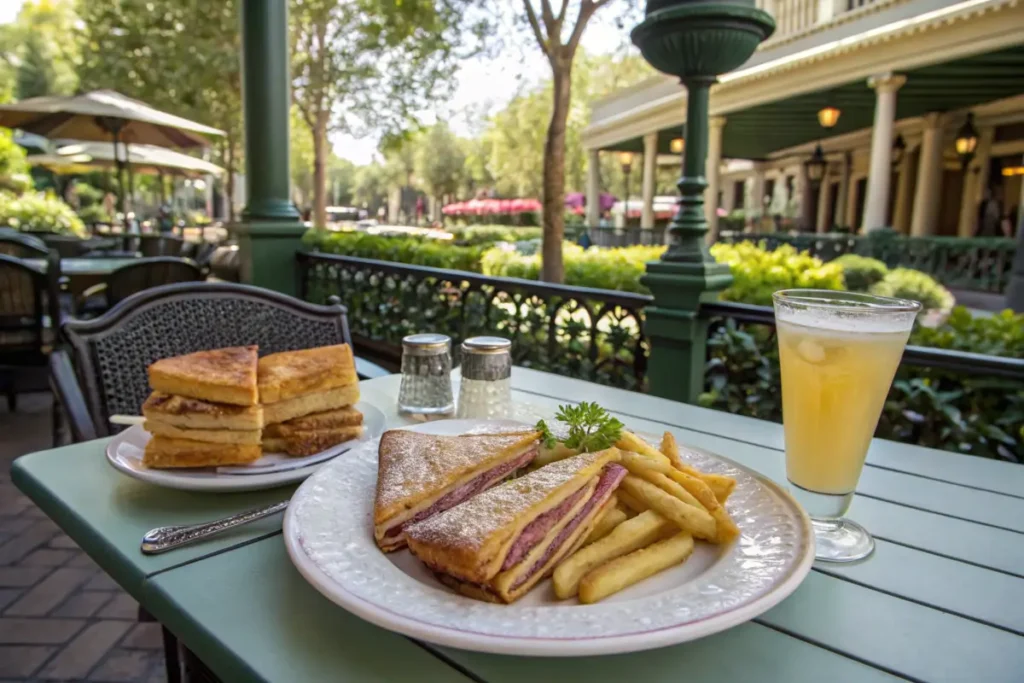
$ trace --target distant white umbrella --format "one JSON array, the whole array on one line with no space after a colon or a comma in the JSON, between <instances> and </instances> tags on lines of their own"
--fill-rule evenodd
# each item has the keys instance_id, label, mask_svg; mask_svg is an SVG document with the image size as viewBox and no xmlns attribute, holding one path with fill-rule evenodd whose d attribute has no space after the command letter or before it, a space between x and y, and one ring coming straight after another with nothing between
<instances>
[{"instance_id":1,"label":"distant white umbrella","mask_svg":"<svg viewBox=\"0 0 1024 683\"><path fill-rule=\"evenodd\" d=\"M157 173L165 171L191 176L211 175L221 175L225 169L207 161L158 146L133 144L126 147L134 171L146 173ZM63 141L53 154L30 154L26 157L29 164L42 166L59 173L79 173L82 168L114 165L117 161L114 157L112 148L108 144L95 142Z\"/></svg>"}]
</instances>

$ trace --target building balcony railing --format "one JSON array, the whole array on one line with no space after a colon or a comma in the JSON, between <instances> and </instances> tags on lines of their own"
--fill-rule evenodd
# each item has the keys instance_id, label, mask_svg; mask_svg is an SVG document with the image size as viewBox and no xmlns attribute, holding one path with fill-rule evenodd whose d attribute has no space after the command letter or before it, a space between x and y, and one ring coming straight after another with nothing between
<instances>
[{"instance_id":1,"label":"building balcony railing","mask_svg":"<svg viewBox=\"0 0 1024 683\"><path fill-rule=\"evenodd\" d=\"M756 0L756 6L770 13L776 20L776 30L772 37L763 44L762 49L770 48L774 44L808 32L817 27L826 25L841 20L847 20L871 8L877 9L885 5L891 4L894 0Z\"/></svg>"},{"instance_id":2,"label":"building balcony railing","mask_svg":"<svg viewBox=\"0 0 1024 683\"><path fill-rule=\"evenodd\" d=\"M427 331L447 333L456 344L473 335L496 334L513 340L513 360L518 365L637 391L646 391L650 344L644 333L645 308L654 302L650 296L537 282L343 256L305 252L297 254L301 297L320 304L337 295L346 306L357 354L396 370L400 361L402 336ZM885 436L923 443L940 434L947 434L934 445L1012 460L1024 460L1024 437L996 423L1013 419L1014 409L1024 411L1024 360L908 345L879 430ZM702 403L711 407L768 419L782 419L772 308L728 302L703 304L699 317L708 323L709 337Z\"/></svg>"}]
</instances>

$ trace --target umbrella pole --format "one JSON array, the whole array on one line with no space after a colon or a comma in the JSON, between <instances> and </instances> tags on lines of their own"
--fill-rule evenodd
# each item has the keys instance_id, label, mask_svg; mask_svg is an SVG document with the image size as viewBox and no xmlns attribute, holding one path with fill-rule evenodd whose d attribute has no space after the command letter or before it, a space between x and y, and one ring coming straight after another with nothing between
<instances>
[{"instance_id":1,"label":"umbrella pole","mask_svg":"<svg viewBox=\"0 0 1024 683\"><path fill-rule=\"evenodd\" d=\"M132 211L134 211L134 179L129 154L129 146L127 142L124 143L125 151L125 166L127 171L128 189L128 204Z\"/></svg>"},{"instance_id":2,"label":"umbrella pole","mask_svg":"<svg viewBox=\"0 0 1024 683\"><path fill-rule=\"evenodd\" d=\"M117 181L118 193L117 209L123 216L125 213L125 190L122 172L122 166L118 149L120 127L115 127L112 132L114 148L115 173Z\"/></svg>"}]
</instances>

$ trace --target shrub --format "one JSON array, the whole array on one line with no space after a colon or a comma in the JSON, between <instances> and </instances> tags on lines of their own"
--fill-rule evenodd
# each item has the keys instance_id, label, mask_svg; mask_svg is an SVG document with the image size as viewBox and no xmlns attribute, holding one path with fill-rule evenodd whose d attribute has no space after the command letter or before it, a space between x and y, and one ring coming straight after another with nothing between
<instances>
[{"instance_id":1,"label":"shrub","mask_svg":"<svg viewBox=\"0 0 1024 683\"><path fill-rule=\"evenodd\" d=\"M575 243L563 242L563 253L566 285L642 293L649 293L640 281L647 261L656 260L665 249L660 246L637 246L607 249L590 248L585 250ZM487 275L531 279L539 279L541 260L540 254L525 255L511 248L493 247L485 252L482 259L483 273Z\"/></svg>"},{"instance_id":2,"label":"shrub","mask_svg":"<svg viewBox=\"0 0 1024 683\"><path fill-rule=\"evenodd\" d=\"M90 204L79 209L77 213L78 217L86 224L103 223L110 223L113 219L105 210L102 204Z\"/></svg>"},{"instance_id":3,"label":"shrub","mask_svg":"<svg viewBox=\"0 0 1024 683\"><path fill-rule=\"evenodd\" d=\"M953 295L933 278L922 272L907 268L896 268L888 272L883 279L871 287L869 291L873 294L919 301L925 310L948 310L952 308L955 302Z\"/></svg>"},{"instance_id":4,"label":"shrub","mask_svg":"<svg viewBox=\"0 0 1024 683\"><path fill-rule=\"evenodd\" d=\"M1024 313L1017 314L1008 309L991 316L973 316L967 308L956 306L942 325L932 328L917 326L911 336L910 344L1016 358L1024 358Z\"/></svg>"},{"instance_id":5,"label":"shrub","mask_svg":"<svg viewBox=\"0 0 1024 683\"><path fill-rule=\"evenodd\" d=\"M879 260L872 258L850 253L835 259L830 263L840 266L843 270L846 289L857 292L868 292L871 286L883 280L889 271L885 263Z\"/></svg>"},{"instance_id":6,"label":"shrub","mask_svg":"<svg viewBox=\"0 0 1024 683\"><path fill-rule=\"evenodd\" d=\"M24 149L15 143L11 132L6 130L0 130L0 191L5 190L17 193L24 192L32 188L32 181Z\"/></svg>"},{"instance_id":7,"label":"shrub","mask_svg":"<svg viewBox=\"0 0 1024 683\"><path fill-rule=\"evenodd\" d=\"M86 233L84 224L71 207L57 197L37 192L26 192L18 196L5 192L0 192L0 224L25 232L53 232L84 237Z\"/></svg>"},{"instance_id":8,"label":"shrub","mask_svg":"<svg viewBox=\"0 0 1024 683\"><path fill-rule=\"evenodd\" d=\"M735 282L721 294L721 299L759 305L771 305L773 292L789 288L808 288L838 290L844 289L843 272L842 267L831 263L825 263L805 252L799 252L790 245L781 245L773 251L767 250L763 243L759 245L747 241L736 244L717 243L711 247L711 253L718 262L728 264Z\"/></svg>"},{"instance_id":9,"label":"shrub","mask_svg":"<svg viewBox=\"0 0 1024 683\"><path fill-rule=\"evenodd\" d=\"M534 227L514 227L495 225L483 225L479 226L453 227L444 229L454 235L457 245L470 246L503 242L514 242L525 240L537 239L541 237L542 229Z\"/></svg>"},{"instance_id":10,"label":"shrub","mask_svg":"<svg viewBox=\"0 0 1024 683\"><path fill-rule=\"evenodd\" d=\"M480 246L460 247L445 241L408 237L381 236L357 232L328 232L320 230L311 230L302 238L305 246L329 253L441 268L481 272L480 261L485 247Z\"/></svg>"}]
</instances>

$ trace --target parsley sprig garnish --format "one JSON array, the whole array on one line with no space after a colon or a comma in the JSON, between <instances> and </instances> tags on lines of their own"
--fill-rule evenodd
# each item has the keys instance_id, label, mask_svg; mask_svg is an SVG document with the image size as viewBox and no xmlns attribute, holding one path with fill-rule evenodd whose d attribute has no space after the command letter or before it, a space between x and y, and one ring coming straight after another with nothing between
<instances>
[{"instance_id":1,"label":"parsley sprig garnish","mask_svg":"<svg viewBox=\"0 0 1024 683\"><path fill-rule=\"evenodd\" d=\"M619 420L609 415L607 411L596 403L582 402L576 406L569 404L560 406L555 416L558 421L565 423L568 427L568 435L564 442L565 447L583 452L595 452L611 447L620 437L623 425ZM541 440L547 448L553 448L557 440L544 420L539 420L535 428L542 432Z\"/></svg>"}]
</instances>

